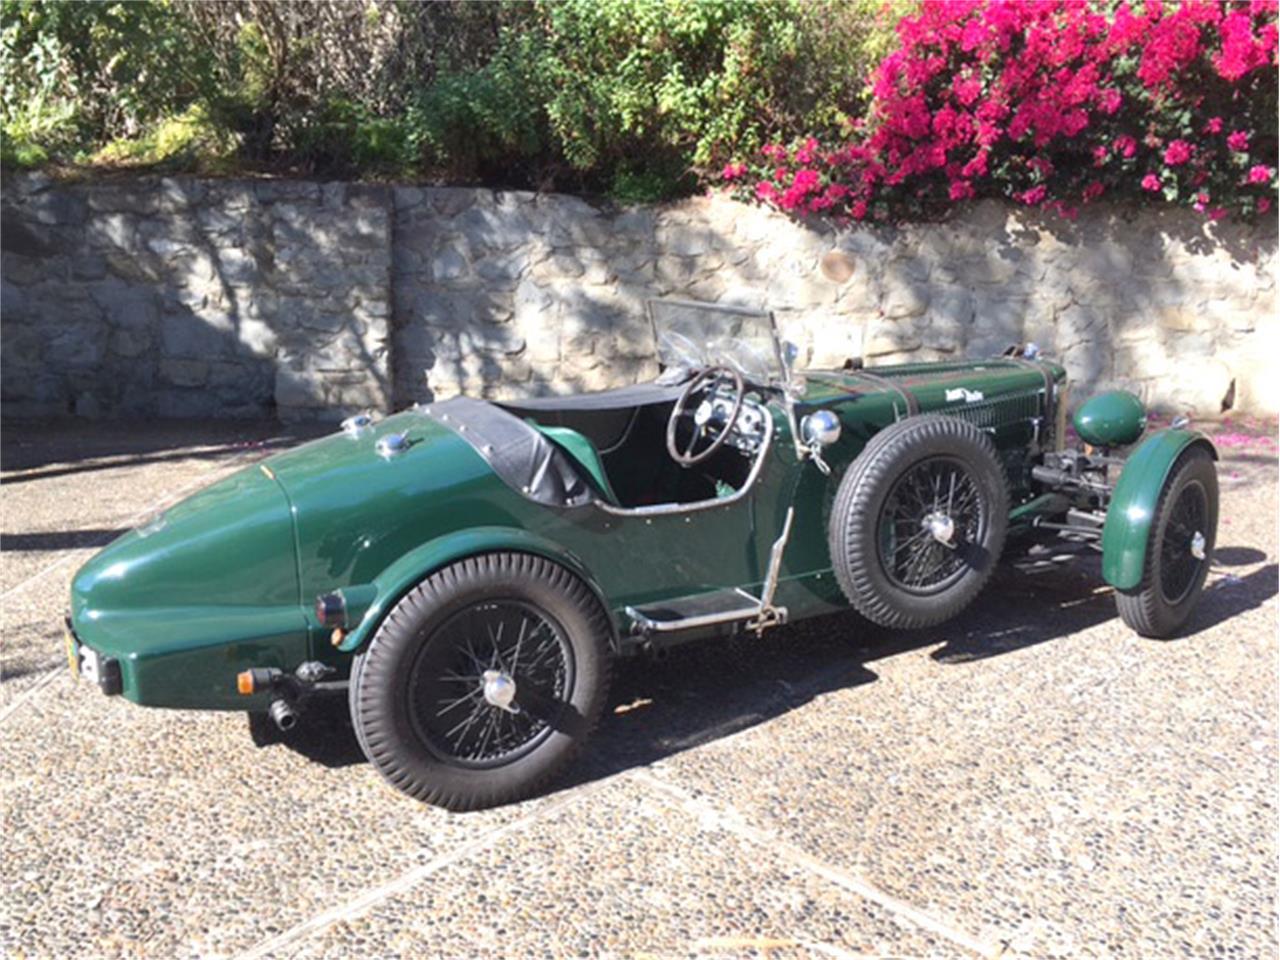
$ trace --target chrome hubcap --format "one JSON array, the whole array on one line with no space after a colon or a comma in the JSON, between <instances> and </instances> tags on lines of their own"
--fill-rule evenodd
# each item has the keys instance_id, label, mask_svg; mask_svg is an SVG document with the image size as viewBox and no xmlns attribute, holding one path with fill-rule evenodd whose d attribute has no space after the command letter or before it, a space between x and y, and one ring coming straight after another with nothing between
<instances>
[{"instance_id":1,"label":"chrome hubcap","mask_svg":"<svg viewBox=\"0 0 1280 960\"><path fill-rule=\"evenodd\" d=\"M949 515L939 512L931 512L924 517L921 522L922 527L939 543L950 546L955 535L955 523Z\"/></svg>"},{"instance_id":2,"label":"chrome hubcap","mask_svg":"<svg viewBox=\"0 0 1280 960\"><path fill-rule=\"evenodd\" d=\"M493 706L510 713L519 713L519 707L513 703L517 692L515 681L507 674L501 671L491 669L485 671L482 676L482 691L485 701Z\"/></svg>"}]
</instances>

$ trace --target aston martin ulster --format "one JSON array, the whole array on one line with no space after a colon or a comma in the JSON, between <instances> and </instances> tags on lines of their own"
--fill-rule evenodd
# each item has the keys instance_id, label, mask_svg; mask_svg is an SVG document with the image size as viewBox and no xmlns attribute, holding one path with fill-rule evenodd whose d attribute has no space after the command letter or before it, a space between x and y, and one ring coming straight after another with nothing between
<instances>
[{"instance_id":1,"label":"aston martin ulster","mask_svg":"<svg viewBox=\"0 0 1280 960\"><path fill-rule=\"evenodd\" d=\"M66 641L72 669L107 692L150 706L251 711L289 729L323 691L345 691L358 742L382 777L414 798L458 810L508 803L545 789L587 741L605 706L613 664L630 654L731 631L762 632L784 623L849 607L882 628L921 629L956 617L982 591L1000 557L1051 541L1101 553L1101 577L1114 588L1120 618L1143 637L1169 637L1183 629L1203 587L1216 535L1218 498L1213 445L1183 425L1150 433L1138 398L1120 391L1097 395L1074 411L1080 447L1067 446L1068 393L1064 368L1023 345L986 360L798 371L768 312L655 300L648 311L662 372L655 381L603 392L494 402L458 396L389 415L352 417L335 434L266 459L192 496L100 551L74 577Z\"/></svg>"}]
</instances>

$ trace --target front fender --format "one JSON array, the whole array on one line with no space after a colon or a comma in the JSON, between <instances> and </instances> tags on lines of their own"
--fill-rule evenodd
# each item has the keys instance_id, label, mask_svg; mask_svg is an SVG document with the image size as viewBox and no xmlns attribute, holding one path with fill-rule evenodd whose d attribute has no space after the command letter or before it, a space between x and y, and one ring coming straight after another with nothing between
<instances>
[{"instance_id":1,"label":"front fender","mask_svg":"<svg viewBox=\"0 0 1280 960\"><path fill-rule=\"evenodd\" d=\"M1179 429L1168 429L1153 434L1138 447L1126 462L1109 504L1102 537L1103 559L1102 570L1104 581L1121 590L1132 590L1141 582L1154 514L1164 485L1179 457L1192 446L1203 446L1216 461L1218 454L1210 441L1201 433Z\"/></svg>"},{"instance_id":2,"label":"front fender","mask_svg":"<svg viewBox=\"0 0 1280 960\"><path fill-rule=\"evenodd\" d=\"M446 535L421 545L399 558L374 579L373 583L362 587L343 589L344 596L359 597L363 613L357 626L345 635L338 649L345 652L356 652L370 638L385 615L412 587L440 568L469 556L500 551L536 554L561 564L583 580L608 612L610 608L599 584L578 558L558 544L519 528L503 527L475 527Z\"/></svg>"}]
</instances>

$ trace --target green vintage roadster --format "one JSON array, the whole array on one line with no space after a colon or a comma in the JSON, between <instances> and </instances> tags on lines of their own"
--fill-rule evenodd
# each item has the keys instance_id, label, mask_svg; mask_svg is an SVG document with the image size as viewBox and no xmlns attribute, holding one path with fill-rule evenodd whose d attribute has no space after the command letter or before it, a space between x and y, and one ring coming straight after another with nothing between
<instances>
[{"instance_id":1,"label":"green vintage roadster","mask_svg":"<svg viewBox=\"0 0 1280 960\"><path fill-rule=\"evenodd\" d=\"M567 766L602 716L613 662L629 654L723 632L752 631L848 607L884 628L922 628L954 618L981 592L999 558L1057 544L1097 550L1123 620L1143 636L1168 637L1183 627L1203 587L1217 527L1216 453L1207 438L1178 426L1152 433L1121 460L1114 452L1138 443L1147 425L1142 404L1127 393L1098 394L1074 413L1082 449L1066 448L1066 371L1025 346L988 360L797 372L768 312L658 300L649 309L662 371L655 382L599 393L499 402L456 397L385 417L353 417L334 435L272 457L198 493L100 551L74 578L67 638L72 669L107 692L153 707L250 710L288 730L320 693L345 690L358 741L377 771L405 794L456 810L510 802L541 790Z\"/></svg>"}]
</instances>

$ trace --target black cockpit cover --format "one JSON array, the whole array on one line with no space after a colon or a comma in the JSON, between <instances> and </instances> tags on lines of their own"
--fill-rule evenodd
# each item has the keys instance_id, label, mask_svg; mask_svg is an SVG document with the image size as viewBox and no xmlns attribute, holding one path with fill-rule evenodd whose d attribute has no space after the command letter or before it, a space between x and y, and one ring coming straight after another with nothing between
<instances>
[{"instance_id":1,"label":"black cockpit cover","mask_svg":"<svg viewBox=\"0 0 1280 960\"><path fill-rule=\"evenodd\" d=\"M460 396L420 407L419 411L453 430L479 453L502 480L531 500L549 506L578 506L592 501L593 493L566 454L540 432L518 417L495 405L481 400Z\"/></svg>"}]
</instances>

